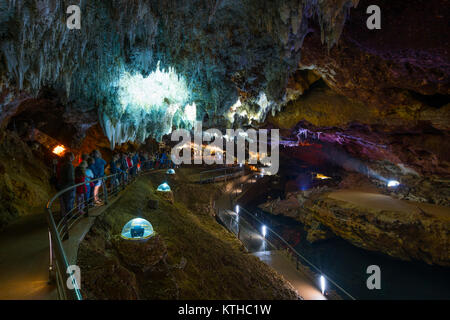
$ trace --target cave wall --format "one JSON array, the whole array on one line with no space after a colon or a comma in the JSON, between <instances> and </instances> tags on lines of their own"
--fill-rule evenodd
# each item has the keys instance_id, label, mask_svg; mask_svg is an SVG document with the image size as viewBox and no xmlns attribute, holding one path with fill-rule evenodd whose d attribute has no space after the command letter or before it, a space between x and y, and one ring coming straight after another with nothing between
<instances>
[{"instance_id":1,"label":"cave wall","mask_svg":"<svg viewBox=\"0 0 450 320\"><path fill-rule=\"evenodd\" d=\"M27 215L43 213L46 204L52 195L56 192L50 184L51 166L43 160L39 146L26 143L16 134L11 132L2 133L2 142L0 145L0 230L19 217Z\"/></svg>"},{"instance_id":2,"label":"cave wall","mask_svg":"<svg viewBox=\"0 0 450 320\"><path fill-rule=\"evenodd\" d=\"M256 112L256 119L263 117L273 106L272 101L281 101L289 75L294 71L290 66L298 64L303 40L309 29L310 20L315 19L319 22L323 40L330 47L336 43L350 8L357 4L358 0L298 1L259 1L255 0L179 1L81 1L82 30L69 30L64 23L68 16L65 11L70 1L46 0L34 2L20 0L1 3L0 56L0 105L2 117L14 111L21 100L36 96L45 85L60 92L66 109L81 116L97 111L104 130L110 127L120 131L119 141L124 142L128 139L143 141L148 136L156 136L163 129L161 121L123 111L117 96L117 81L123 72L138 73L147 76L160 62L162 68L172 67L189 82L190 97L199 107L199 119L206 113L220 116L237 101L239 92L243 98L245 118ZM79 120L78 127L86 122Z\"/></svg>"},{"instance_id":3,"label":"cave wall","mask_svg":"<svg viewBox=\"0 0 450 320\"><path fill-rule=\"evenodd\" d=\"M310 33L305 37L299 69L310 75L311 81L305 85L304 77L298 81L291 77L292 88L297 87L301 94L285 105L279 113L267 118L268 125L284 129L289 141L296 141L302 134L314 140L341 145L352 156L367 161L386 161L404 168L408 168L422 175L448 177L450 167L449 156L450 84L449 80L450 66L447 38L449 10L443 1L411 1L406 5L400 2L362 0L350 13L337 44L330 49L322 44L319 26L312 24ZM382 30L368 30L364 22L367 17L365 10L371 4L379 5L382 13Z\"/></svg>"}]
</instances>

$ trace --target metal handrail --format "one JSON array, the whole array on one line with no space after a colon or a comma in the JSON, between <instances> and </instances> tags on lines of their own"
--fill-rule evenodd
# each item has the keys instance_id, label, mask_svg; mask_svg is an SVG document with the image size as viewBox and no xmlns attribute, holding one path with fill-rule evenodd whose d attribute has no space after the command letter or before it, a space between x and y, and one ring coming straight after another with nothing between
<instances>
[{"instance_id":1,"label":"metal handrail","mask_svg":"<svg viewBox=\"0 0 450 320\"><path fill-rule=\"evenodd\" d=\"M233 170L241 168L244 168L240 166L231 166L233 167L228 167L220 168L209 170L203 171L198 174L201 174L213 172L220 171Z\"/></svg>"},{"instance_id":2,"label":"metal handrail","mask_svg":"<svg viewBox=\"0 0 450 320\"><path fill-rule=\"evenodd\" d=\"M291 252L297 256L297 262L299 258L304 261L317 272L320 274L337 288L340 290L352 300L357 300L353 296L335 282L321 271L321 269L316 266L296 250L284 239L280 235L270 228L266 226L266 230L271 232L291 250ZM244 210L249 216L253 218L262 225L266 225L252 213L240 205L239 208ZM237 196L235 197L231 196L231 202L232 208L236 204L236 200ZM241 197L244 193L243 189L239 194Z\"/></svg>"},{"instance_id":3,"label":"metal handrail","mask_svg":"<svg viewBox=\"0 0 450 320\"><path fill-rule=\"evenodd\" d=\"M88 183L102 181L103 189L104 204L108 205L108 189L105 182L112 178L123 178L124 174L131 175L131 170L136 170L135 174L130 178L134 178L137 174L138 165L136 165L127 169L126 173L122 172L93 179L88 182L82 182L66 188L56 193L47 203L45 208L49 229L49 246L50 250L49 273L49 282L53 277L53 273L55 272L57 291L60 299L65 299L82 300L82 296L79 285L73 274L70 274L67 280L71 281L74 289L68 289L64 280L67 271L69 267L68 260L62 242L62 238L69 235L69 230L81 217L74 218L73 212L80 208L76 206L66 213L56 225L51 208L55 200L64 194ZM153 168L147 169L146 163L153 163L149 160L140 163L140 167L142 171L148 171ZM122 190L134 180L125 183L125 179L121 179ZM85 199L84 204L88 212L90 199ZM119 184L115 186L116 190L111 193L111 195L118 195ZM73 222L68 226L69 221ZM72 217L68 217L71 213ZM112 190L115 187L111 186Z\"/></svg>"},{"instance_id":4,"label":"metal handrail","mask_svg":"<svg viewBox=\"0 0 450 320\"><path fill-rule=\"evenodd\" d=\"M231 167L228 167L210 170L200 172L199 174L200 176L199 183L212 182L216 182L216 180L225 178L225 182L227 178L228 177L232 177L236 175L238 173L242 172L246 169L245 168L240 166L235 166ZM210 177L202 178L202 175L208 173L214 172L218 172L220 171L224 171L224 174L212 177ZM227 173L228 170L233 172Z\"/></svg>"},{"instance_id":5,"label":"metal handrail","mask_svg":"<svg viewBox=\"0 0 450 320\"><path fill-rule=\"evenodd\" d=\"M302 255L295 249L284 239L276 232L270 228L271 227L265 226L267 231L272 233L289 248L291 252L295 254L298 257L305 262L318 273L324 276L325 280L326 279L345 294L352 300L356 300L355 298L344 289L336 283L333 280L323 273L321 269L315 265ZM262 225L265 225L264 222L259 219L252 213L240 205L239 208L243 210L250 216Z\"/></svg>"}]
</instances>

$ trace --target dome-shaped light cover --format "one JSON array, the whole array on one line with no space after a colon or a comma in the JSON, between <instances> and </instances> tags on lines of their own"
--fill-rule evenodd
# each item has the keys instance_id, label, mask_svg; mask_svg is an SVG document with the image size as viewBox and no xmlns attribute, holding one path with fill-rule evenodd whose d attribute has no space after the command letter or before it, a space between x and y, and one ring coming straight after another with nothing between
<instances>
[{"instance_id":1,"label":"dome-shaped light cover","mask_svg":"<svg viewBox=\"0 0 450 320\"><path fill-rule=\"evenodd\" d=\"M175 174L175 170L173 169L168 169L166 173L167 174L171 174L171 175Z\"/></svg>"},{"instance_id":2,"label":"dome-shaped light cover","mask_svg":"<svg viewBox=\"0 0 450 320\"><path fill-rule=\"evenodd\" d=\"M159 191L166 192L171 191L170 186L166 183L162 183L162 184L158 186L157 191Z\"/></svg>"},{"instance_id":3,"label":"dome-shaped light cover","mask_svg":"<svg viewBox=\"0 0 450 320\"><path fill-rule=\"evenodd\" d=\"M151 237L154 233L153 228L149 221L141 218L135 218L126 223L122 230L121 237L127 240L138 240L147 239Z\"/></svg>"}]
</instances>

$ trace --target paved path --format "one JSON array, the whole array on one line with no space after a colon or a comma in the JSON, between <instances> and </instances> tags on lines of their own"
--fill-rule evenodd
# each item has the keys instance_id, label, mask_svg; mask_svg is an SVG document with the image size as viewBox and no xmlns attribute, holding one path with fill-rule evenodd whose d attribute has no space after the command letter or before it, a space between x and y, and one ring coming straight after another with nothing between
<instances>
[{"instance_id":1,"label":"paved path","mask_svg":"<svg viewBox=\"0 0 450 320\"><path fill-rule=\"evenodd\" d=\"M48 225L44 213L36 215L26 216L14 222L0 233L0 300L52 300L57 299L57 294L55 286L48 284L49 275L48 271L49 263L49 250ZM62 242L69 264L75 264L77 259L77 254L79 245L87 233L94 222L95 218L120 198L120 192L118 197L110 198L108 205L88 210L90 217L80 219L69 232L70 238Z\"/></svg>"},{"instance_id":2,"label":"paved path","mask_svg":"<svg viewBox=\"0 0 450 320\"><path fill-rule=\"evenodd\" d=\"M252 253L262 261L271 267L285 278L298 292L302 296L304 300L326 300L319 289L314 285L308 276L304 274L299 270L297 270L295 266L281 251L277 250L271 251L261 251Z\"/></svg>"},{"instance_id":3,"label":"paved path","mask_svg":"<svg viewBox=\"0 0 450 320\"><path fill-rule=\"evenodd\" d=\"M216 207L220 219L225 226L232 232L237 235L248 251L272 268L294 287L302 298L306 300L326 300L326 297L322 295L316 284L314 284L310 277L298 270L293 262L292 262L278 250L275 249L261 234L261 233L243 219L238 218L234 208L231 208L230 191L223 193L221 198L216 201Z\"/></svg>"},{"instance_id":4,"label":"paved path","mask_svg":"<svg viewBox=\"0 0 450 320\"><path fill-rule=\"evenodd\" d=\"M48 277L49 255L47 223L44 214L23 217L9 226L0 234L0 299L57 299L56 288L48 284Z\"/></svg>"},{"instance_id":5,"label":"paved path","mask_svg":"<svg viewBox=\"0 0 450 320\"><path fill-rule=\"evenodd\" d=\"M57 299L56 286L48 284L49 275L48 271L49 259L48 225L44 214L41 214L22 218L9 226L0 234L0 300L52 300ZM116 197L106 206L89 210L90 217L81 219L69 232L70 236L68 240L63 241L63 244L69 264L75 264L77 259L77 254L79 245L87 233L97 217L120 197Z\"/></svg>"}]
</instances>

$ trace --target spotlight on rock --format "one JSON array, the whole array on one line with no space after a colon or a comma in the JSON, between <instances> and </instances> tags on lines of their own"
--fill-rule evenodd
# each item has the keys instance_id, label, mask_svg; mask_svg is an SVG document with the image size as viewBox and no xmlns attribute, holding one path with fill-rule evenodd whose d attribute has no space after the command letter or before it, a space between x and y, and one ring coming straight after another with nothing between
<instances>
[{"instance_id":1,"label":"spotlight on rock","mask_svg":"<svg viewBox=\"0 0 450 320\"><path fill-rule=\"evenodd\" d=\"M144 240L149 238L154 235L154 231L152 226L149 221L141 218L135 218L126 223L122 230L121 237L126 240Z\"/></svg>"},{"instance_id":2,"label":"spotlight on rock","mask_svg":"<svg viewBox=\"0 0 450 320\"><path fill-rule=\"evenodd\" d=\"M395 187L399 186L400 182L399 184L399 181L395 180L389 180L387 184L388 187Z\"/></svg>"},{"instance_id":3,"label":"spotlight on rock","mask_svg":"<svg viewBox=\"0 0 450 320\"><path fill-rule=\"evenodd\" d=\"M170 175L174 175L175 174L175 170L173 169L168 169L166 172L166 174Z\"/></svg>"},{"instance_id":4,"label":"spotlight on rock","mask_svg":"<svg viewBox=\"0 0 450 320\"><path fill-rule=\"evenodd\" d=\"M316 175L316 179L324 180L329 179L331 179L331 177L329 177L320 173L317 173Z\"/></svg>"},{"instance_id":5,"label":"spotlight on rock","mask_svg":"<svg viewBox=\"0 0 450 320\"><path fill-rule=\"evenodd\" d=\"M157 189L157 191L163 192L167 192L171 191L171 189L169 185L165 182L161 184L160 184Z\"/></svg>"},{"instance_id":6,"label":"spotlight on rock","mask_svg":"<svg viewBox=\"0 0 450 320\"><path fill-rule=\"evenodd\" d=\"M62 156L63 155L65 151L65 147L62 145L58 145L54 147L52 151L55 154L59 156Z\"/></svg>"}]
</instances>

